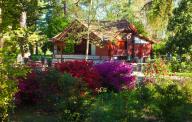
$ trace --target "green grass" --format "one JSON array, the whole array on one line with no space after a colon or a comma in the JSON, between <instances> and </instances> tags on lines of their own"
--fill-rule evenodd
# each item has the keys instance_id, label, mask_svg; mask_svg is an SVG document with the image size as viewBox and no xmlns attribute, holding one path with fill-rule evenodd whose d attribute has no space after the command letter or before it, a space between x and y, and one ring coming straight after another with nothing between
<instances>
[{"instance_id":1,"label":"green grass","mask_svg":"<svg viewBox=\"0 0 192 122\"><path fill-rule=\"evenodd\" d=\"M188 77L192 78L192 72L188 72L180 73L176 72L175 75L178 76L184 77Z\"/></svg>"},{"instance_id":2,"label":"green grass","mask_svg":"<svg viewBox=\"0 0 192 122\"><path fill-rule=\"evenodd\" d=\"M48 113L41 111L43 110L38 110L37 107L31 107L27 106L29 107L25 107L17 109L16 109L14 114L10 117L11 122L58 122L58 116L52 113Z\"/></svg>"}]
</instances>

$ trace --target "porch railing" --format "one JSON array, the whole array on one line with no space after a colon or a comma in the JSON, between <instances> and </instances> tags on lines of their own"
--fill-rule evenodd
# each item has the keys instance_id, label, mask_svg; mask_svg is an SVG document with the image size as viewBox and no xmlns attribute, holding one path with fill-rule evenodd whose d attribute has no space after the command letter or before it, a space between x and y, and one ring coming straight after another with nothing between
<instances>
[{"instance_id":1,"label":"porch railing","mask_svg":"<svg viewBox=\"0 0 192 122\"><path fill-rule=\"evenodd\" d=\"M84 55L54 55L53 58L53 62L67 61L74 60L84 60L86 56ZM95 56L89 55L88 58L88 60L98 61L101 60L107 60L110 58L107 56Z\"/></svg>"}]
</instances>

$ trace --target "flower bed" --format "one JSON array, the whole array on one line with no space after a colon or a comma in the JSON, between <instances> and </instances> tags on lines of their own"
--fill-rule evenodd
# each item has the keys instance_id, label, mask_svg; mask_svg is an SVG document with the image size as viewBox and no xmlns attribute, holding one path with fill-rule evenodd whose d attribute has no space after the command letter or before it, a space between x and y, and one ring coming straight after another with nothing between
<instances>
[{"instance_id":1,"label":"flower bed","mask_svg":"<svg viewBox=\"0 0 192 122\"><path fill-rule=\"evenodd\" d=\"M97 71L93 66L93 62L83 61L65 61L67 62L57 63L55 64L55 68L61 72L64 73L68 73L72 75L73 77L81 79L81 80L86 82L88 85L88 87L94 90L97 88L101 87L100 77Z\"/></svg>"},{"instance_id":2,"label":"flower bed","mask_svg":"<svg viewBox=\"0 0 192 122\"><path fill-rule=\"evenodd\" d=\"M128 88L130 89L135 87L135 78L136 77L132 76L133 68L133 66L124 62L116 61L107 61L101 64L98 64L95 66L97 70L102 78L103 84L103 86L108 88L110 89L114 89L115 91L119 91L123 89L121 88Z\"/></svg>"},{"instance_id":3,"label":"flower bed","mask_svg":"<svg viewBox=\"0 0 192 122\"><path fill-rule=\"evenodd\" d=\"M133 66L124 62L108 61L95 65L91 62L81 61L69 61L67 62L57 63L54 69L47 69L46 71L38 70L34 70L25 78L20 79L19 87L20 91L16 95L16 102L23 106L23 103L37 104L39 108L44 112L52 113L56 113L58 117L58 121L109 121L113 120L118 121L162 121L191 120L192 95L191 82L178 83L164 79L160 79L156 82L146 82L140 86L136 87L134 75L132 77ZM100 92L94 92L98 90ZM149 117L153 116L152 119Z\"/></svg>"}]
</instances>

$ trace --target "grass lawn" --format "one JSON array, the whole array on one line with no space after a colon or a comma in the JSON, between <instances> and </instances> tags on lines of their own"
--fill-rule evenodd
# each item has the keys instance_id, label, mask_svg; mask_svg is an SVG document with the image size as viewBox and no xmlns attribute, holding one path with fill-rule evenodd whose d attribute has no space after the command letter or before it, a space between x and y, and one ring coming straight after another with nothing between
<instances>
[{"instance_id":1,"label":"grass lawn","mask_svg":"<svg viewBox=\"0 0 192 122\"><path fill-rule=\"evenodd\" d=\"M186 72L182 73L176 73L176 76L188 77L192 78L192 72Z\"/></svg>"},{"instance_id":2,"label":"grass lawn","mask_svg":"<svg viewBox=\"0 0 192 122\"><path fill-rule=\"evenodd\" d=\"M20 109L15 110L15 114L12 114L14 115L10 117L11 122L58 122L58 117L55 115L50 113L46 113L41 110L37 110L39 109L37 107L33 107L27 106L29 107L18 108Z\"/></svg>"},{"instance_id":3,"label":"grass lawn","mask_svg":"<svg viewBox=\"0 0 192 122\"><path fill-rule=\"evenodd\" d=\"M168 75L172 75L180 77L187 77L192 78L192 72L174 72L176 73L171 73Z\"/></svg>"},{"instance_id":4,"label":"grass lawn","mask_svg":"<svg viewBox=\"0 0 192 122\"><path fill-rule=\"evenodd\" d=\"M174 73L170 73L170 75L174 75L180 77L187 77L192 78L192 72L178 72Z\"/></svg>"}]
</instances>

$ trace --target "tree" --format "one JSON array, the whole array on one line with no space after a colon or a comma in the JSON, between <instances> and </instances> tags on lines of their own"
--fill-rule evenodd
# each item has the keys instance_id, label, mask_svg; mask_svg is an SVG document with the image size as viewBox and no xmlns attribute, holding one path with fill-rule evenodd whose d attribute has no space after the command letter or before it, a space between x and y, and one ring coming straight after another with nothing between
<instances>
[{"instance_id":1,"label":"tree","mask_svg":"<svg viewBox=\"0 0 192 122\"><path fill-rule=\"evenodd\" d=\"M191 53L192 55L192 1L190 0L182 0L179 5L179 7L174 9L173 16L170 20L168 26L168 34L169 36L167 44L167 50L173 53L175 52L180 55L187 53Z\"/></svg>"},{"instance_id":2,"label":"tree","mask_svg":"<svg viewBox=\"0 0 192 122\"><path fill-rule=\"evenodd\" d=\"M86 33L87 37L86 35L87 42L86 43L85 60L89 59L88 58L89 52L90 36L90 28L91 22L96 20L96 12L98 8L98 2L100 1L96 0L97 1L89 0L80 0L76 2L71 5L69 9L69 10L74 13L73 14L72 16L76 19L77 19L86 23L87 27L87 29L83 31L86 31L81 33L84 34Z\"/></svg>"},{"instance_id":3,"label":"tree","mask_svg":"<svg viewBox=\"0 0 192 122\"><path fill-rule=\"evenodd\" d=\"M90 1L89 7L88 10L89 8L88 13L87 26L87 37L86 50L86 55L85 60L88 60L89 50L90 36L90 28L91 20L90 15L91 17L91 12L93 5L93 1L91 0Z\"/></svg>"},{"instance_id":4,"label":"tree","mask_svg":"<svg viewBox=\"0 0 192 122\"><path fill-rule=\"evenodd\" d=\"M45 5L48 6L44 8L46 9L43 9L44 17L41 17L37 22L37 29L41 31L48 39L52 38L58 34L59 33L63 31L68 25L70 21L68 17L67 18L67 4L68 2L64 0L62 4L62 1L48 0L50 1L45 1ZM52 42L48 41L45 41L42 46L41 48L44 54L45 54L47 50L53 51L53 46ZM64 8L65 6L66 8Z\"/></svg>"},{"instance_id":5,"label":"tree","mask_svg":"<svg viewBox=\"0 0 192 122\"><path fill-rule=\"evenodd\" d=\"M14 106L13 104L14 102L13 100L14 96L18 89L17 88L18 78L20 77L24 77L27 73L29 70L23 65L17 63L16 59L19 52L18 48L16 44L16 41L5 39L4 42L3 48L0 48L0 121L7 121L9 114L10 110L12 110Z\"/></svg>"},{"instance_id":6,"label":"tree","mask_svg":"<svg viewBox=\"0 0 192 122\"><path fill-rule=\"evenodd\" d=\"M147 19L147 27L149 31L155 39L156 38L162 38L163 36L163 34L166 30L168 23L168 22L172 15L172 13L174 6L175 1L173 0L153 0L144 5L143 9L141 9L145 12L143 13L146 13Z\"/></svg>"},{"instance_id":7,"label":"tree","mask_svg":"<svg viewBox=\"0 0 192 122\"><path fill-rule=\"evenodd\" d=\"M1 37L3 27L2 29L2 0L0 2L0 48L2 48L2 43L3 45L2 41L3 41Z\"/></svg>"},{"instance_id":8,"label":"tree","mask_svg":"<svg viewBox=\"0 0 192 122\"><path fill-rule=\"evenodd\" d=\"M105 20L106 21L113 21L118 20L125 19L137 26L139 33L141 33L145 35L148 34L144 31L144 27L141 21L138 17L133 15L138 14L139 9L137 8L142 8L142 6L146 2L143 2L140 0L135 0L137 1L136 3L135 1L129 0L130 1L124 0L119 1L115 0L97 0L93 1L89 0L80 0L76 3L72 4L72 5L69 9L70 12L73 12L72 16L76 18L81 21L82 21L86 24L87 28L86 32L87 36L86 38L88 43L87 42L86 51L86 59L88 58L89 40L89 34L90 28L89 28L93 21L94 22L98 22L98 27L99 25L99 21ZM137 3L139 1L143 4L141 5ZM135 7L135 5L140 5L140 7Z\"/></svg>"},{"instance_id":9,"label":"tree","mask_svg":"<svg viewBox=\"0 0 192 122\"><path fill-rule=\"evenodd\" d=\"M36 5L34 0L33 1L29 1L7 0L0 0L0 35L1 43L3 38L3 45L0 49L0 121L7 121L8 116L10 111L13 107L13 100L14 96L18 89L17 88L17 82L19 77L24 77L27 73L29 70L23 65L17 63L17 55L20 53L24 53L26 48L28 48L28 44L31 44L36 41L40 41L37 38L39 34L37 34L37 32L28 31L31 29L25 27L27 26L25 25L29 25L30 27L34 25L36 20L35 17L32 17ZM31 11L29 12L26 8L30 7ZM27 16L27 12L32 13L28 15ZM31 8L31 6L33 8L33 12ZM26 21L27 19L28 17L28 21ZM34 2L33 4L31 3ZM21 28L18 27L20 26Z\"/></svg>"},{"instance_id":10,"label":"tree","mask_svg":"<svg viewBox=\"0 0 192 122\"><path fill-rule=\"evenodd\" d=\"M13 103L15 92L17 92L17 84L18 78L23 77L28 73L29 69L24 66L26 65L18 64L17 61L17 56L20 52L23 55L24 52L29 49L29 45L33 45L40 42L38 41L42 39L43 35L39 36L40 32L36 30L36 27L33 27L36 25L36 21L38 18L40 9L37 3L39 1L37 0L0 0L0 39L1 43L3 38L3 45L1 49L0 47L0 121L7 121L8 116L10 111L13 107ZM29 13L31 14L26 14Z\"/></svg>"},{"instance_id":11,"label":"tree","mask_svg":"<svg viewBox=\"0 0 192 122\"><path fill-rule=\"evenodd\" d=\"M5 33L11 29L15 34L15 38L17 34L17 38L19 44L20 44L19 48L22 55L23 57L26 50L26 49L30 47L27 46L31 46L31 43L26 41L29 41L29 39L27 39L29 35L29 33L35 32L37 34L35 31L36 31L36 22L39 17L41 14L41 8L45 6L41 6L43 5L38 3L41 1L37 0L8 0L4 1L1 0L2 18L2 29L4 32ZM10 33L12 33L11 31ZM28 14L29 13L31 14Z\"/></svg>"},{"instance_id":12,"label":"tree","mask_svg":"<svg viewBox=\"0 0 192 122\"><path fill-rule=\"evenodd\" d=\"M2 0L0 2L0 34L2 31Z\"/></svg>"}]
</instances>

